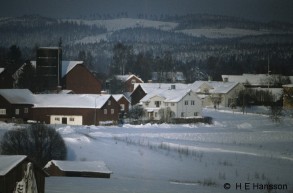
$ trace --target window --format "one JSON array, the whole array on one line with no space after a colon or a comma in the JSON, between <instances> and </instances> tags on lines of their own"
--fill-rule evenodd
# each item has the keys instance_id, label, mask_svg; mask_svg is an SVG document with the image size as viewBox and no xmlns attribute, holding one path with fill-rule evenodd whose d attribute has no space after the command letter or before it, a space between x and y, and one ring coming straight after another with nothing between
<instances>
[{"instance_id":1,"label":"window","mask_svg":"<svg viewBox=\"0 0 293 193\"><path fill-rule=\"evenodd\" d=\"M175 103L171 103L171 106L175 106Z\"/></svg>"},{"instance_id":2,"label":"window","mask_svg":"<svg viewBox=\"0 0 293 193\"><path fill-rule=\"evenodd\" d=\"M28 113L28 108L24 108L24 113Z\"/></svg>"},{"instance_id":3,"label":"window","mask_svg":"<svg viewBox=\"0 0 293 193\"><path fill-rule=\"evenodd\" d=\"M74 122L75 119L73 118L68 119L72 122Z\"/></svg>"},{"instance_id":4,"label":"window","mask_svg":"<svg viewBox=\"0 0 293 193\"><path fill-rule=\"evenodd\" d=\"M184 112L181 112L181 117L184 117Z\"/></svg>"},{"instance_id":5,"label":"window","mask_svg":"<svg viewBox=\"0 0 293 193\"><path fill-rule=\"evenodd\" d=\"M121 104L120 107L121 107L121 111L124 111L125 109L125 104Z\"/></svg>"},{"instance_id":6,"label":"window","mask_svg":"<svg viewBox=\"0 0 293 193\"><path fill-rule=\"evenodd\" d=\"M6 109L0 109L0 115L6 115Z\"/></svg>"},{"instance_id":7,"label":"window","mask_svg":"<svg viewBox=\"0 0 293 193\"><path fill-rule=\"evenodd\" d=\"M155 117L157 117L157 112L155 112Z\"/></svg>"},{"instance_id":8,"label":"window","mask_svg":"<svg viewBox=\"0 0 293 193\"><path fill-rule=\"evenodd\" d=\"M60 118L59 117L55 117L55 121L60 121Z\"/></svg>"},{"instance_id":9,"label":"window","mask_svg":"<svg viewBox=\"0 0 293 193\"><path fill-rule=\"evenodd\" d=\"M193 99L191 102L191 105L195 105L195 101Z\"/></svg>"},{"instance_id":10,"label":"window","mask_svg":"<svg viewBox=\"0 0 293 193\"><path fill-rule=\"evenodd\" d=\"M15 115L19 115L19 111L20 113L19 109L15 109Z\"/></svg>"},{"instance_id":11,"label":"window","mask_svg":"<svg viewBox=\"0 0 293 193\"><path fill-rule=\"evenodd\" d=\"M114 112L114 109L111 109L111 113L113 116Z\"/></svg>"},{"instance_id":12,"label":"window","mask_svg":"<svg viewBox=\"0 0 293 193\"><path fill-rule=\"evenodd\" d=\"M109 105L111 105L111 101L109 99L108 104Z\"/></svg>"},{"instance_id":13,"label":"window","mask_svg":"<svg viewBox=\"0 0 293 193\"><path fill-rule=\"evenodd\" d=\"M188 101L185 101L185 105L188 105Z\"/></svg>"},{"instance_id":14,"label":"window","mask_svg":"<svg viewBox=\"0 0 293 193\"><path fill-rule=\"evenodd\" d=\"M136 82L135 78L134 80L133 78L131 81L131 84L135 84Z\"/></svg>"},{"instance_id":15,"label":"window","mask_svg":"<svg viewBox=\"0 0 293 193\"><path fill-rule=\"evenodd\" d=\"M194 116L198 116L198 113L196 112L195 111Z\"/></svg>"},{"instance_id":16,"label":"window","mask_svg":"<svg viewBox=\"0 0 293 193\"><path fill-rule=\"evenodd\" d=\"M104 109L104 113L106 116L107 112L107 109Z\"/></svg>"},{"instance_id":17,"label":"window","mask_svg":"<svg viewBox=\"0 0 293 193\"><path fill-rule=\"evenodd\" d=\"M155 101L155 105L156 107L160 107L161 103L161 101Z\"/></svg>"}]
</instances>

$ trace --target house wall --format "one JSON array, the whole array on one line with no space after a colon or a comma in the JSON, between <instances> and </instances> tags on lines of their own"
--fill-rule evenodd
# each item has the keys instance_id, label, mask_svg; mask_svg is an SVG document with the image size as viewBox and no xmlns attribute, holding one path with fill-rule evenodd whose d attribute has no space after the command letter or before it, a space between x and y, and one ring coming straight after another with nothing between
<instances>
[{"instance_id":1,"label":"house wall","mask_svg":"<svg viewBox=\"0 0 293 193\"><path fill-rule=\"evenodd\" d=\"M0 96L0 120L5 121L9 121L13 119L15 121L19 120L20 121L26 121L30 119L31 115L31 107L34 105L24 104L10 104L4 97ZM2 114L5 108L6 114Z\"/></svg>"},{"instance_id":2,"label":"house wall","mask_svg":"<svg viewBox=\"0 0 293 193\"><path fill-rule=\"evenodd\" d=\"M34 108L32 109L33 113L32 120L34 120L38 122L49 124L54 124L54 122L50 123L51 119L53 119L53 117L61 117L61 122L63 117L66 118L74 116L81 116L82 118L82 125L91 125L95 123L95 109L77 108Z\"/></svg>"},{"instance_id":3,"label":"house wall","mask_svg":"<svg viewBox=\"0 0 293 193\"><path fill-rule=\"evenodd\" d=\"M241 83L237 84L237 86L236 86L227 93L221 96L223 96L223 97L221 105L227 107L229 107L234 99L238 97L238 93L245 88L243 85L244 84L239 84Z\"/></svg>"},{"instance_id":4,"label":"house wall","mask_svg":"<svg viewBox=\"0 0 293 193\"><path fill-rule=\"evenodd\" d=\"M78 116L74 115L76 116L70 115L71 116L59 115L50 115L50 124L60 124L77 125L81 125L83 124L82 120L83 122L83 118L82 116Z\"/></svg>"},{"instance_id":5,"label":"house wall","mask_svg":"<svg viewBox=\"0 0 293 193\"><path fill-rule=\"evenodd\" d=\"M124 84L125 89L124 87L125 92L133 92L134 88L134 84L137 83L143 83L140 79L135 76L133 76L127 80Z\"/></svg>"},{"instance_id":6,"label":"house wall","mask_svg":"<svg viewBox=\"0 0 293 193\"><path fill-rule=\"evenodd\" d=\"M98 124L101 124L101 122L109 121L113 121L113 123L117 123L120 110L120 106L118 102L111 96L109 100L103 106L99 111L98 109L96 113L97 115L97 120L100 121L96 123ZM110 100L110 104L109 102Z\"/></svg>"},{"instance_id":7,"label":"house wall","mask_svg":"<svg viewBox=\"0 0 293 193\"><path fill-rule=\"evenodd\" d=\"M12 169L4 176L0 176L0 192L3 193L13 193L14 190L17 182L21 181L24 175L24 172L29 161L30 160L26 159L24 160ZM34 172L36 180L38 191L40 193L44 193L45 191L45 175L43 171L34 167Z\"/></svg>"},{"instance_id":8,"label":"house wall","mask_svg":"<svg viewBox=\"0 0 293 193\"><path fill-rule=\"evenodd\" d=\"M190 93L185 95L174 107L175 116L176 118L185 117L189 117L200 116L202 113L202 103L201 101L194 92L190 92ZM192 104L192 101L194 101L194 104ZM187 103L187 104L185 103L186 101Z\"/></svg>"},{"instance_id":9,"label":"house wall","mask_svg":"<svg viewBox=\"0 0 293 193\"><path fill-rule=\"evenodd\" d=\"M147 118L153 120L160 120L161 118L159 112L160 109L166 107L164 101L165 99L161 97L157 96L153 96L149 101L150 102L143 102L143 107L147 112ZM156 106L156 102L160 103L159 104L159 106Z\"/></svg>"},{"instance_id":10,"label":"house wall","mask_svg":"<svg viewBox=\"0 0 293 193\"><path fill-rule=\"evenodd\" d=\"M82 65L80 64L74 67L63 79L63 88L65 89L72 90L77 94L100 94L102 89L101 86L101 82L97 80L91 72Z\"/></svg>"},{"instance_id":11,"label":"house wall","mask_svg":"<svg viewBox=\"0 0 293 193\"><path fill-rule=\"evenodd\" d=\"M122 97L118 102L120 106L123 105L124 107L124 112L127 113L129 112L129 102L126 98Z\"/></svg>"}]
</instances>

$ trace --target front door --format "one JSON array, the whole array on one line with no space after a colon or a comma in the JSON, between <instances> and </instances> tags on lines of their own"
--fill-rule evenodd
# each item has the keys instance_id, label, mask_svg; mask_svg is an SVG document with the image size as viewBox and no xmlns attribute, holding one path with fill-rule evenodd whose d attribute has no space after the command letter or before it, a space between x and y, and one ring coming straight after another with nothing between
<instances>
[{"instance_id":1,"label":"front door","mask_svg":"<svg viewBox=\"0 0 293 193\"><path fill-rule=\"evenodd\" d=\"M67 124L67 118L66 117L62 117L62 124Z\"/></svg>"}]
</instances>

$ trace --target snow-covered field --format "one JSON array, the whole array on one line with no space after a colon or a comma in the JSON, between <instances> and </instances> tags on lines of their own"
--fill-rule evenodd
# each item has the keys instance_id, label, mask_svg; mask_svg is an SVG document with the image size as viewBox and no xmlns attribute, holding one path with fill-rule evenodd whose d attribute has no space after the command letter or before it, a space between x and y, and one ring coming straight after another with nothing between
<instances>
[{"instance_id":1,"label":"snow-covered field","mask_svg":"<svg viewBox=\"0 0 293 193\"><path fill-rule=\"evenodd\" d=\"M158 125L141 125L135 126L131 125L115 126L90 126L86 127L68 126L55 126L65 139L68 149L68 160L84 160L88 161L97 160L104 161L113 173L110 179L52 177L46 178L46 193L64 193L72 192L76 193L105 192L203 192L269 192L259 185L272 184L279 189L270 192L293 192L293 118L284 118L280 124L274 123L266 116L253 114L243 114L205 109L203 114L214 118L214 125L199 124L195 125L170 125L166 124ZM9 125L1 124L2 128L9 129ZM224 186L228 189L230 183L230 190L226 190Z\"/></svg>"}]
</instances>

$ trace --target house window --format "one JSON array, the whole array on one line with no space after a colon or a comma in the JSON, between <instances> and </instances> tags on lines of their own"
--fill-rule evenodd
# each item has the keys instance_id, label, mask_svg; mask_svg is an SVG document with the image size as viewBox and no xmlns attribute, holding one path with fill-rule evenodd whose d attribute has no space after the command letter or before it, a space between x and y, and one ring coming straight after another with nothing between
<instances>
[{"instance_id":1,"label":"house window","mask_svg":"<svg viewBox=\"0 0 293 193\"><path fill-rule=\"evenodd\" d=\"M19 111L20 113L19 109L15 109L15 115L19 115Z\"/></svg>"},{"instance_id":2,"label":"house window","mask_svg":"<svg viewBox=\"0 0 293 193\"><path fill-rule=\"evenodd\" d=\"M111 109L111 113L113 116L114 112L114 109Z\"/></svg>"},{"instance_id":3,"label":"house window","mask_svg":"<svg viewBox=\"0 0 293 193\"><path fill-rule=\"evenodd\" d=\"M108 104L109 105L111 105L111 101L109 99Z\"/></svg>"},{"instance_id":4,"label":"house window","mask_svg":"<svg viewBox=\"0 0 293 193\"><path fill-rule=\"evenodd\" d=\"M60 121L60 118L59 117L55 117L55 121Z\"/></svg>"},{"instance_id":5,"label":"house window","mask_svg":"<svg viewBox=\"0 0 293 193\"><path fill-rule=\"evenodd\" d=\"M196 112L195 111L194 116L198 116L198 112Z\"/></svg>"},{"instance_id":6,"label":"house window","mask_svg":"<svg viewBox=\"0 0 293 193\"><path fill-rule=\"evenodd\" d=\"M0 115L6 115L6 109L0 109Z\"/></svg>"},{"instance_id":7,"label":"house window","mask_svg":"<svg viewBox=\"0 0 293 193\"><path fill-rule=\"evenodd\" d=\"M121 104L120 107L121 107L121 111L124 111L125 109L125 104Z\"/></svg>"},{"instance_id":8,"label":"house window","mask_svg":"<svg viewBox=\"0 0 293 193\"><path fill-rule=\"evenodd\" d=\"M72 118L68 119L72 122L74 122L74 118Z\"/></svg>"},{"instance_id":9,"label":"house window","mask_svg":"<svg viewBox=\"0 0 293 193\"><path fill-rule=\"evenodd\" d=\"M131 84L135 84L136 82L135 78L134 80L133 78L131 81Z\"/></svg>"},{"instance_id":10,"label":"house window","mask_svg":"<svg viewBox=\"0 0 293 193\"><path fill-rule=\"evenodd\" d=\"M106 116L107 112L107 109L104 109L104 113Z\"/></svg>"},{"instance_id":11,"label":"house window","mask_svg":"<svg viewBox=\"0 0 293 193\"><path fill-rule=\"evenodd\" d=\"M24 113L28 113L28 108L24 108Z\"/></svg>"},{"instance_id":12,"label":"house window","mask_svg":"<svg viewBox=\"0 0 293 193\"><path fill-rule=\"evenodd\" d=\"M185 105L188 105L188 101L185 101Z\"/></svg>"},{"instance_id":13,"label":"house window","mask_svg":"<svg viewBox=\"0 0 293 193\"><path fill-rule=\"evenodd\" d=\"M157 117L157 112L155 112L155 117Z\"/></svg>"},{"instance_id":14,"label":"house window","mask_svg":"<svg viewBox=\"0 0 293 193\"><path fill-rule=\"evenodd\" d=\"M171 106L175 106L175 103L171 103Z\"/></svg>"},{"instance_id":15,"label":"house window","mask_svg":"<svg viewBox=\"0 0 293 193\"><path fill-rule=\"evenodd\" d=\"M191 102L191 105L195 105L195 101L193 99Z\"/></svg>"},{"instance_id":16,"label":"house window","mask_svg":"<svg viewBox=\"0 0 293 193\"><path fill-rule=\"evenodd\" d=\"M184 112L181 112L181 117L184 117Z\"/></svg>"},{"instance_id":17,"label":"house window","mask_svg":"<svg viewBox=\"0 0 293 193\"><path fill-rule=\"evenodd\" d=\"M155 101L155 105L156 107L160 107L161 103L161 101Z\"/></svg>"}]
</instances>

